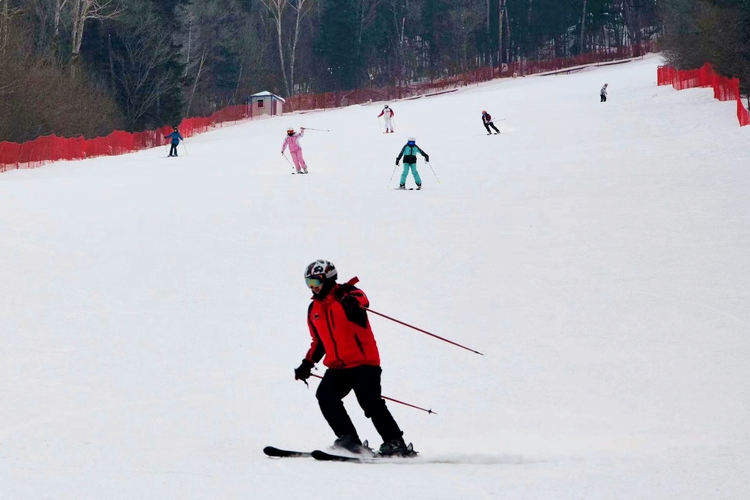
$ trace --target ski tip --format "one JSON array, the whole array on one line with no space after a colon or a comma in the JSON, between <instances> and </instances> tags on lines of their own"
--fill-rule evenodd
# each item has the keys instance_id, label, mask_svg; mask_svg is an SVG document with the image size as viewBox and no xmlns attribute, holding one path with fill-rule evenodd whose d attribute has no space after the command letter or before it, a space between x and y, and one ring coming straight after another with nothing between
<instances>
[{"instance_id":1,"label":"ski tip","mask_svg":"<svg viewBox=\"0 0 750 500\"><path fill-rule=\"evenodd\" d=\"M276 458L293 457L310 457L311 455L309 452L297 451L280 449L272 446L267 446L262 450L267 456Z\"/></svg>"},{"instance_id":2,"label":"ski tip","mask_svg":"<svg viewBox=\"0 0 750 500\"><path fill-rule=\"evenodd\" d=\"M279 449L272 446L267 446L263 448L264 455L265 454L271 457L279 457L283 456L282 450Z\"/></svg>"}]
</instances>

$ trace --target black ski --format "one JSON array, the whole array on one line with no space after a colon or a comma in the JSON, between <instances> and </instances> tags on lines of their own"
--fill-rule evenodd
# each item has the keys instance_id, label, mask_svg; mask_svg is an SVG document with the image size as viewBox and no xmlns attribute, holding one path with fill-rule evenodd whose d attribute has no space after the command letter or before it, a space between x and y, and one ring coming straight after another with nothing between
<instances>
[{"instance_id":1,"label":"black ski","mask_svg":"<svg viewBox=\"0 0 750 500\"><path fill-rule=\"evenodd\" d=\"M263 449L265 454L271 457L276 457L280 458L285 457L310 457L313 455L309 452L305 452L280 449L272 446L268 446Z\"/></svg>"},{"instance_id":2,"label":"black ski","mask_svg":"<svg viewBox=\"0 0 750 500\"><path fill-rule=\"evenodd\" d=\"M358 463L373 463L382 460L388 461L405 459L418 456L416 452L408 456L401 456L385 457L368 451L359 455L341 455L320 450L315 450L311 452L306 452L280 449L272 446L266 446L263 450L267 456L276 458L297 457L311 457L319 461L351 462Z\"/></svg>"},{"instance_id":3,"label":"black ski","mask_svg":"<svg viewBox=\"0 0 750 500\"><path fill-rule=\"evenodd\" d=\"M395 463L405 459L415 458L419 453L414 451L410 444L408 450L408 455L400 455L386 456L380 455L369 450L359 455L341 455L320 450L314 450L310 455L315 459L321 461L352 462L359 463L373 463L381 461L385 461L389 463Z\"/></svg>"},{"instance_id":4,"label":"black ski","mask_svg":"<svg viewBox=\"0 0 750 500\"><path fill-rule=\"evenodd\" d=\"M360 456L337 455L320 450L315 450L310 454L315 459L321 461L352 462L361 463L367 463L375 461L379 459L375 455L369 454L364 454Z\"/></svg>"}]
</instances>

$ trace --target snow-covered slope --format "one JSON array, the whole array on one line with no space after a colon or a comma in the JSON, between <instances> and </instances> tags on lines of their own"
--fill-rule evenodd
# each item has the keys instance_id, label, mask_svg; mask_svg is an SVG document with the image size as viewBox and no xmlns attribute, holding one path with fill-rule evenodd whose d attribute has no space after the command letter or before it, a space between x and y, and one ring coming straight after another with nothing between
<instances>
[{"instance_id":1,"label":"snow-covered slope","mask_svg":"<svg viewBox=\"0 0 750 500\"><path fill-rule=\"evenodd\" d=\"M395 103L397 134L381 135L376 118L383 103L248 123L188 139L189 156L166 160L161 149L119 157L56 164L0 176L0 499L373 499L668 499L750 499L750 175L747 148L750 128L738 128L733 103L717 102L708 88L681 92L655 85L658 56L644 60L571 74L490 83L443 96ZM304 449L325 447L334 439L317 407L313 389L293 380L293 372L309 345L305 316L309 295L302 278L304 266L318 257L333 260L343 281L356 274L374 309L484 352L483 358L374 316L370 318L381 350L384 394L435 410L435 416L394 404L388 406L422 457L406 464L359 465L268 459L260 452L266 444ZM425 190L401 192L386 188L401 146L410 134L430 155L435 174L419 159ZM330 133L309 131L301 141L312 174L296 177L279 153L287 126L330 129ZM381 443L351 396L345 402L363 437ZM480 118L482 108L492 113L503 135L486 137ZM609 82L609 103L599 104L599 88Z\"/></svg>"}]
</instances>

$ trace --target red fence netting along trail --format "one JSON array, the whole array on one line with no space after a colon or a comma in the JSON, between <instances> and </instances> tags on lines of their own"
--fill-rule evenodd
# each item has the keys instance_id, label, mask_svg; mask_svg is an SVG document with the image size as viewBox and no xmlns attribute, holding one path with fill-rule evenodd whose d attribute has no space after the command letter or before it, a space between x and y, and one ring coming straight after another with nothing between
<instances>
[{"instance_id":1,"label":"red fence netting along trail","mask_svg":"<svg viewBox=\"0 0 750 500\"><path fill-rule=\"evenodd\" d=\"M657 51L656 43L650 42L644 42L639 46L635 45L609 48L602 51L582 54L577 56L542 60L534 60L514 61L502 67L484 67L452 76L429 81L403 83L395 86L362 88L350 91L330 92L318 94L299 94L286 99L285 111L301 111L334 108L377 101L405 99L438 94L444 91L482 83L503 77L524 76L557 71L573 67L616 61L621 61Z\"/></svg>"},{"instance_id":2,"label":"red fence netting along trail","mask_svg":"<svg viewBox=\"0 0 750 500\"><path fill-rule=\"evenodd\" d=\"M653 42L646 42L640 46L624 46L572 57L537 61L512 62L501 69L494 67L485 67L454 76L440 79L380 88L367 88L341 92L331 92L320 94L300 94L287 99L284 111L300 111L333 108L376 101L411 98L438 94L447 90L489 81L501 77L522 76L559 70L578 66L632 58L656 50ZM132 133L120 131L115 131L106 136L91 139L58 137L53 135L41 137L24 143L0 142L0 172L12 169L37 167L49 162L64 160L78 160L100 156L119 155L164 145L169 141L163 137L171 132L171 127L164 127L158 130ZM228 124L253 118L251 106L240 105L225 108L207 117L185 118L179 126L180 133L186 137Z\"/></svg>"},{"instance_id":3,"label":"red fence netting along trail","mask_svg":"<svg viewBox=\"0 0 750 500\"><path fill-rule=\"evenodd\" d=\"M750 125L750 115L742 103L740 93L740 83L738 78L729 78L717 74L710 63L706 63L700 69L690 70L680 70L667 66L660 66L657 71L657 85L671 85L677 90L702 87L712 87L714 91L714 97L721 101L737 100L737 116L740 126Z\"/></svg>"},{"instance_id":4,"label":"red fence netting along trail","mask_svg":"<svg viewBox=\"0 0 750 500\"><path fill-rule=\"evenodd\" d=\"M131 133L122 131L114 131L107 136L88 139L82 137L72 138L65 138L52 135L41 137L24 143L0 142L0 172L10 169L38 167L46 163L61 160L77 160L102 156L119 155L164 145L170 141L164 137L172 131L172 127L166 126L157 130ZM241 105L224 108L207 117L184 118L179 127L182 137L189 137L202 132L231 123L252 118L251 106Z\"/></svg>"}]
</instances>

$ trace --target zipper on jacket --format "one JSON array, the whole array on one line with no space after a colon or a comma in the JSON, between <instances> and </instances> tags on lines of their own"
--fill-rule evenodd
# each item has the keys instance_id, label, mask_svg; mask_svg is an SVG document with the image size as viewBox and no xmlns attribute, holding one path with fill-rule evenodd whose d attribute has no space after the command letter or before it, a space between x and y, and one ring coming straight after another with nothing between
<instances>
[{"instance_id":1,"label":"zipper on jacket","mask_svg":"<svg viewBox=\"0 0 750 500\"><path fill-rule=\"evenodd\" d=\"M354 337L357 345L359 349L363 356L365 356L365 352L362 344L358 336L358 335L355 334Z\"/></svg>"},{"instance_id":2,"label":"zipper on jacket","mask_svg":"<svg viewBox=\"0 0 750 500\"><path fill-rule=\"evenodd\" d=\"M325 316L329 334L334 347L334 352L337 360L343 364L343 362L340 357L338 353L337 344L334 336L333 331L335 327L335 320L333 329L331 323L333 320L332 313L330 309L326 308Z\"/></svg>"}]
</instances>

